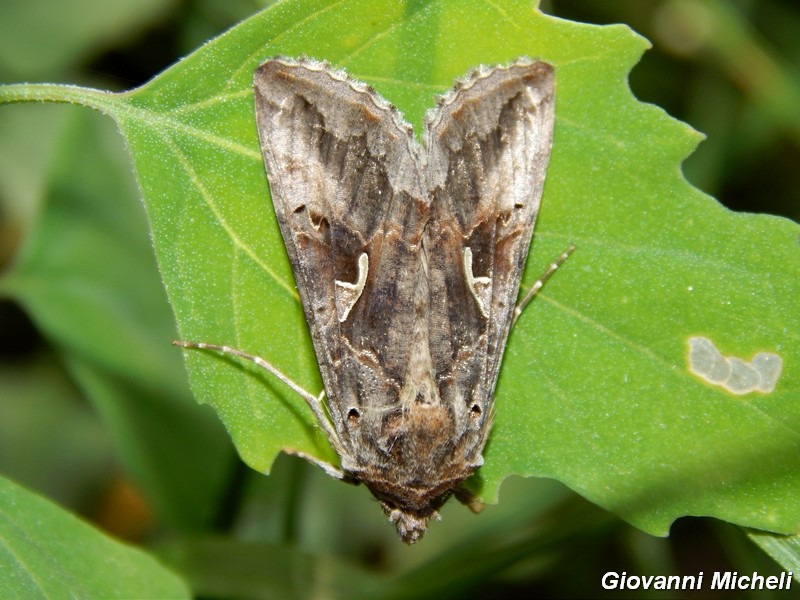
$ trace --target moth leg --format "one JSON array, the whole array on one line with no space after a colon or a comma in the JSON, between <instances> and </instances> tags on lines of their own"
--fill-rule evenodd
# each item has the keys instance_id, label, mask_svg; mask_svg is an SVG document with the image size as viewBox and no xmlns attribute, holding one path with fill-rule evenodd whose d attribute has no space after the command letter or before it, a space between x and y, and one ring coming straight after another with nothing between
<instances>
[{"instance_id":1,"label":"moth leg","mask_svg":"<svg viewBox=\"0 0 800 600\"><path fill-rule=\"evenodd\" d=\"M568 258L576 249L575 244L570 244L565 251L552 262L534 284L515 308L511 326L513 327L524 309L541 289L547 281L555 272Z\"/></svg>"},{"instance_id":2,"label":"moth leg","mask_svg":"<svg viewBox=\"0 0 800 600\"><path fill-rule=\"evenodd\" d=\"M346 474L341 470L337 468L333 465L303 452L297 451L292 449L284 448L283 452L303 459L322 469L327 474L335 479L346 480L347 478Z\"/></svg>"},{"instance_id":3,"label":"moth leg","mask_svg":"<svg viewBox=\"0 0 800 600\"><path fill-rule=\"evenodd\" d=\"M171 343L175 346L191 349L210 350L232 355L244 360L252 362L263 368L282 382L303 398L311 410L334 450L341 456L348 456L346 452L322 407L322 401L324 397L324 391L318 396L314 396L285 375L263 358L256 356L228 346L212 344L203 342L185 341L176 340Z\"/></svg>"},{"instance_id":4,"label":"moth leg","mask_svg":"<svg viewBox=\"0 0 800 600\"><path fill-rule=\"evenodd\" d=\"M453 492L454 497L462 504L468 507L473 513L477 514L483 511L485 504L479 500L474 494L465 488L457 486Z\"/></svg>"}]
</instances>

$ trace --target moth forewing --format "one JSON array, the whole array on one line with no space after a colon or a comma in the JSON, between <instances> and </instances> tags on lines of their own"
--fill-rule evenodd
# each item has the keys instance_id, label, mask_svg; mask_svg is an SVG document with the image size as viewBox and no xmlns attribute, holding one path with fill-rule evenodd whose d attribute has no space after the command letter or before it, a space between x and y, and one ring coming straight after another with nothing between
<instances>
[{"instance_id":1,"label":"moth forewing","mask_svg":"<svg viewBox=\"0 0 800 600\"><path fill-rule=\"evenodd\" d=\"M465 383L464 388L482 392L484 396L474 398L479 406L491 401L541 198L553 136L555 80L553 67L543 62L519 61L507 68L478 70L453 92L443 97L439 109L430 116L426 136L429 168L435 200L426 238L430 259L431 280L448 282L431 293L439 295L436 310L430 313L430 322L449 322L452 334L446 339L441 357L439 374L444 375L449 368L447 356L470 347L471 368L458 367L473 383ZM452 256L467 251L471 255L472 274L459 270ZM482 278L487 306L482 306L471 280ZM464 299L468 293L474 298L471 303Z\"/></svg>"},{"instance_id":2,"label":"moth forewing","mask_svg":"<svg viewBox=\"0 0 800 600\"><path fill-rule=\"evenodd\" d=\"M318 398L301 393L339 454L344 477L367 484L406 543L418 540L451 494L468 503L468 493L459 485L483 463L482 453L491 425L492 397L538 208L552 140L554 75L550 64L522 59L507 67L481 68L457 84L427 117L424 148L417 143L396 109L369 88L319 61L276 58L263 63L254 74L256 119L273 202L305 312L325 387L328 419ZM182 343L187 347L227 350L222 346ZM260 363L261 359L233 350L232 354Z\"/></svg>"},{"instance_id":3,"label":"moth forewing","mask_svg":"<svg viewBox=\"0 0 800 600\"><path fill-rule=\"evenodd\" d=\"M405 238L420 237L427 208L411 131L389 104L343 74L317 62L273 59L260 66L254 77L256 117L273 202L306 315L327 393L329 412L347 453L341 457L344 468L354 469L359 442L350 435L354 414L366 411L358 387L379 387L372 363L394 370L409 357L385 352L387 345L401 350L386 337L410 330L413 313L413 283L418 266L414 253L381 242L403 223ZM381 310L392 303L394 311Z\"/></svg>"}]
</instances>

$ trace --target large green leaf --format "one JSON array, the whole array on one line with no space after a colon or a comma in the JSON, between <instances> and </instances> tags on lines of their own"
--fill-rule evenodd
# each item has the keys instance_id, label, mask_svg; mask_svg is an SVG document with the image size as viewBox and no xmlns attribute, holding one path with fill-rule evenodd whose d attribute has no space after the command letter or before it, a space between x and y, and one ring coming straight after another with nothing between
<instances>
[{"instance_id":1,"label":"large green leaf","mask_svg":"<svg viewBox=\"0 0 800 600\"><path fill-rule=\"evenodd\" d=\"M121 543L103 534L52 503L16 485L4 478L0 478L0 572L2 576L2 596L8 598L189 598L189 592L184 583L150 556L139 550Z\"/></svg>"},{"instance_id":2,"label":"large green leaf","mask_svg":"<svg viewBox=\"0 0 800 600\"><path fill-rule=\"evenodd\" d=\"M118 97L75 88L13 87L0 92L0 100L50 99L88 104L113 116L126 137L147 202L160 268L184 338L229 344L263 356L315 394L321 388L313 354L270 202L253 121L251 79L254 68L268 56L308 54L348 69L398 106L418 131L434 96L475 65L501 63L526 55L551 61L557 71L557 123L543 206L525 279L529 286L549 261L573 241L579 249L524 314L510 338L498 389L496 425L486 452L486 463L473 483L486 500L494 501L503 478L512 473L553 477L647 531L662 535L680 514L711 515L737 523L784 533L800 529L800 441L797 387L800 263L799 226L780 218L732 214L685 182L679 166L701 137L659 109L636 101L627 86L627 75L648 43L623 26L596 27L542 16L529 1L434 0L415 2L349 0L336 2L283 1L220 36L140 89ZM218 410L245 461L266 473L279 449L292 448L330 459L331 454L302 401L266 374L216 355L193 353L186 357L196 395ZM760 350L780 354L786 366L774 392L734 396L689 374L687 339L695 334L709 337L723 353L748 360Z\"/></svg>"}]
</instances>

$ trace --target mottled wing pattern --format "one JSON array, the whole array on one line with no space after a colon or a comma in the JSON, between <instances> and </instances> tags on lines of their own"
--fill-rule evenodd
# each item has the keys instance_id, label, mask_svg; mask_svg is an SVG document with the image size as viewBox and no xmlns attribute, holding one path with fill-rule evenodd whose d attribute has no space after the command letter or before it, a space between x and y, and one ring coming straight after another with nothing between
<instances>
[{"instance_id":1,"label":"mottled wing pattern","mask_svg":"<svg viewBox=\"0 0 800 600\"><path fill-rule=\"evenodd\" d=\"M443 98L427 124L426 150L433 200L424 243L428 257L430 300L428 316L431 352L436 377L447 400L469 403L475 417L486 413L495 385L540 202L551 147L554 106L554 70L548 63L521 61L506 68L478 71Z\"/></svg>"},{"instance_id":2,"label":"mottled wing pattern","mask_svg":"<svg viewBox=\"0 0 800 600\"><path fill-rule=\"evenodd\" d=\"M349 407L364 406L365 402L385 403L392 395L391 385L399 389L410 357L410 341L404 333L412 329L414 317L414 291L420 266L419 253L429 203L420 171L418 145L413 141L410 128L390 105L360 84L320 63L277 58L265 62L255 73L254 82L257 122L274 205L301 296L327 392L332 420L350 454L355 454L345 428Z\"/></svg>"},{"instance_id":3,"label":"mottled wing pattern","mask_svg":"<svg viewBox=\"0 0 800 600\"><path fill-rule=\"evenodd\" d=\"M269 59L256 71L254 80L257 123L275 209L308 321L328 397L327 405L335 432L322 424L340 455L344 474L369 486L405 542L417 541L443 504L482 463L482 451L490 429L492 398L538 209L551 146L554 111L554 72L546 63L521 60L510 66L478 70L443 98L428 119L424 149L413 140L410 127L386 101L361 84L315 60ZM305 396L318 419L326 421L314 396Z\"/></svg>"}]
</instances>

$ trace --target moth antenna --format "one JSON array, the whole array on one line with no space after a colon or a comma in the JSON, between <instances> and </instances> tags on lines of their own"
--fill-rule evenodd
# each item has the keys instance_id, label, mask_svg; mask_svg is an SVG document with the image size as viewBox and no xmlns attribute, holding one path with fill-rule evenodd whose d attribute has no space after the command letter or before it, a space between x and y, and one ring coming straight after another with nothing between
<instances>
[{"instance_id":1,"label":"moth antenna","mask_svg":"<svg viewBox=\"0 0 800 600\"><path fill-rule=\"evenodd\" d=\"M264 359L229 346L190 341L174 340L171 345L188 349L209 350L231 355L253 363L266 370L303 398L311 410L327 437L329 442L339 456L344 457L349 455L345 450L323 409L322 402L324 391L318 396L314 396L292 380Z\"/></svg>"},{"instance_id":2,"label":"moth antenna","mask_svg":"<svg viewBox=\"0 0 800 600\"><path fill-rule=\"evenodd\" d=\"M555 272L569 257L576 249L575 244L570 244L564 252L555 259L533 285L516 307L514 311L511 327L514 326L522 312L541 289L547 281Z\"/></svg>"}]
</instances>

